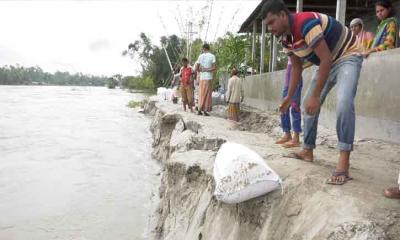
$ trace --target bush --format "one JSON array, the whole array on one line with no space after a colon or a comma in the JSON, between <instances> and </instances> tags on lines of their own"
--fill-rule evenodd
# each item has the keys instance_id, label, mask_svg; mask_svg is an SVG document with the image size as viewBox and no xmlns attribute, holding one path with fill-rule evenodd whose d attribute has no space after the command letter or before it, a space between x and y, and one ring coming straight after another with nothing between
<instances>
[{"instance_id":1,"label":"bush","mask_svg":"<svg viewBox=\"0 0 400 240\"><path fill-rule=\"evenodd\" d=\"M122 87L130 89L140 90L144 90L153 91L155 88L155 86L152 79L149 77L134 77L130 76L128 77L124 77L122 80Z\"/></svg>"},{"instance_id":2,"label":"bush","mask_svg":"<svg viewBox=\"0 0 400 240\"><path fill-rule=\"evenodd\" d=\"M118 80L114 79L115 78L111 78L107 80L107 87L111 89L113 89L119 84Z\"/></svg>"}]
</instances>

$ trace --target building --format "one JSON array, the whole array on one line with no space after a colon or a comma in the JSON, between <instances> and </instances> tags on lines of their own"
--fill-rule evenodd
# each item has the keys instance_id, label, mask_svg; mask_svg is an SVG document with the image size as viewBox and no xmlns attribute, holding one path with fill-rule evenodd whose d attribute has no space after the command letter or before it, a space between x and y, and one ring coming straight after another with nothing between
<instances>
[{"instance_id":1,"label":"building","mask_svg":"<svg viewBox=\"0 0 400 240\"><path fill-rule=\"evenodd\" d=\"M285 2L288 6L290 11L296 12L297 11L312 11L324 13L331 16L334 16L347 26L353 18L360 17L363 19L366 24L366 29L373 31L375 30L377 24L375 19L374 0L297 0L285 0ZM245 33L252 34L252 60L254 61L256 56L256 52L257 37L260 37L259 43L261 44L260 56L265 56L265 42L267 31L266 27L262 20L261 13L261 9L264 3L269 0L262 0L260 3L243 23L240 28L239 33ZM276 70L276 62L277 56L276 39L271 36L270 53L271 53L269 67L268 71L271 72ZM395 9L397 13L400 13L400 1L396 0L392 0ZM259 74L265 72L264 65L264 58L259 58L260 64Z\"/></svg>"}]
</instances>

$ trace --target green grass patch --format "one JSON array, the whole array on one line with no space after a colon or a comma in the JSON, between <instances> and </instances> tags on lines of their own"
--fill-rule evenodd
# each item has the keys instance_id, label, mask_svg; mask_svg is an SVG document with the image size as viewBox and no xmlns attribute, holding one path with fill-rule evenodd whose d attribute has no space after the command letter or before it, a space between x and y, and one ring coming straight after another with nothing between
<instances>
[{"instance_id":1,"label":"green grass patch","mask_svg":"<svg viewBox=\"0 0 400 240\"><path fill-rule=\"evenodd\" d=\"M131 100L127 105L127 107L132 108L143 108L144 106L144 101L139 101Z\"/></svg>"}]
</instances>

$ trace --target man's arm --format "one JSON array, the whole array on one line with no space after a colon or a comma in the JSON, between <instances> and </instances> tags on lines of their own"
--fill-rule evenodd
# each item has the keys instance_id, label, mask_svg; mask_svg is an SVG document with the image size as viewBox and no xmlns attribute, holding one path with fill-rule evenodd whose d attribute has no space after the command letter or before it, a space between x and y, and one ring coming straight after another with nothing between
<instances>
[{"instance_id":1,"label":"man's arm","mask_svg":"<svg viewBox=\"0 0 400 240\"><path fill-rule=\"evenodd\" d=\"M324 39L321 39L316 45L313 52L317 55L320 60L319 72L317 82L314 90L309 98L305 104L305 109L308 114L315 114L319 110L320 104L320 96L330 72L332 64L332 55Z\"/></svg>"},{"instance_id":2,"label":"man's arm","mask_svg":"<svg viewBox=\"0 0 400 240\"><path fill-rule=\"evenodd\" d=\"M216 63L213 63L211 69L210 67L209 72L214 72L216 69Z\"/></svg>"}]
</instances>

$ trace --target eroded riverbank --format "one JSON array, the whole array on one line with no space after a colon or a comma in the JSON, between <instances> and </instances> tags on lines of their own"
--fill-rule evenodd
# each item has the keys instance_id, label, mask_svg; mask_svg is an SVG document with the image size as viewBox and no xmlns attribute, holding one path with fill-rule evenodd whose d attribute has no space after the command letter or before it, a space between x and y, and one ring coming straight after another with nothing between
<instances>
[{"instance_id":1,"label":"eroded riverbank","mask_svg":"<svg viewBox=\"0 0 400 240\"><path fill-rule=\"evenodd\" d=\"M382 196L382 189L390 185L394 185L400 168L399 145L376 140L362 139L357 140L352 159L351 175L356 179L343 186L326 185L325 181L335 166L337 155L335 148L335 134L320 127L315 163L311 164L283 157L287 150L273 144L279 132L277 113L266 113L250 111L242 115L244 124L236 126L224 119L217 117L205 117L183 112L178 105L174 105L167 102L150 102L145 111L155 116L151 128L153 136L153 156L162 162L164 166L160 191L161 202L159 208L155 239L309 239L398 239L400 232L400 209L398 201L387 199ZM284 194L277 190L269 194L240 204L230 205L219 202L212 196L214 185L212 174L213 163L218 147L226 141L232 141L246 145L257 152L266 159L268 163L284 180Z\"/></svg>"}]
</instances>

